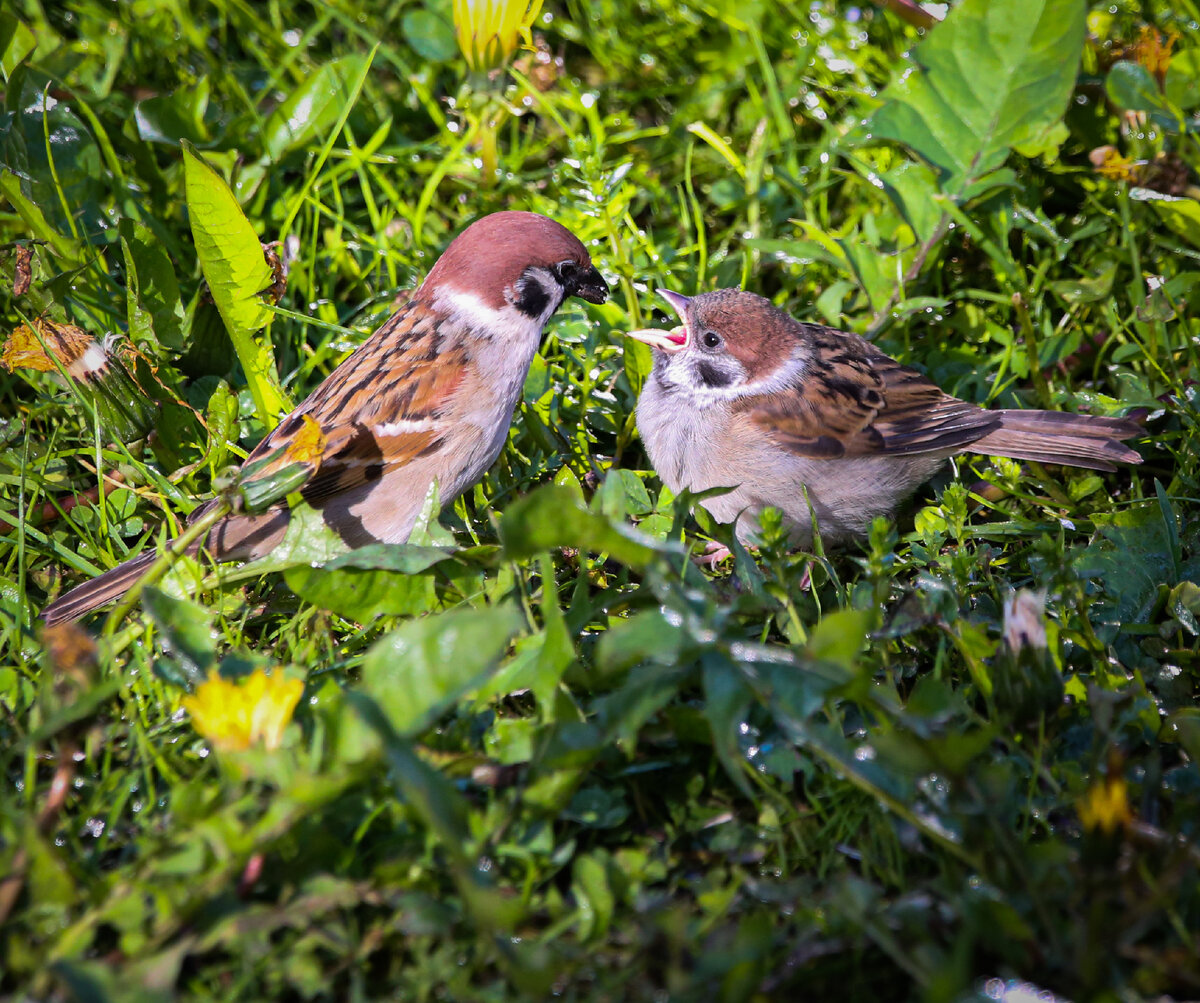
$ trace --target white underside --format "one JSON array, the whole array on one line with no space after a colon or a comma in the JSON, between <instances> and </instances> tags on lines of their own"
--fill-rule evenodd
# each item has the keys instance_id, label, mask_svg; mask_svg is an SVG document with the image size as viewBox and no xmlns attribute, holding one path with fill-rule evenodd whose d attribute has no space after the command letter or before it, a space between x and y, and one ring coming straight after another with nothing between
<instances>
[{"instance_id":1,"label":"white underside","mask_svg":"<svg viewBox=\"0 0 1200 1003\"><path fill-rule=\"evenodd\" d=\"M443 449L392 471L348 498L349 512L371 538L391 544L407 541L432 482L438 481L439 499L444 507L483 478L504 447L528 370L541 338L544 325L559 304L555 299L542 317L532 320L510 305L498 310L486 306L474 294L446 288L438 292L434 305L472 334L472 370L481 378L465 381L436 424L428 420L381 423L375 433L396 435L444 428L447 444Z\"/></svg>"},{"instance_id":2,"label":"white underside","mask_svg":"<svg viewBox=\"0 0 1200 1003\"><path fill-rule=\"evenodd\" d=\"M735 417L726 403L692 404L684 393L667 393L653 377L645 384L637 408L637 421L642 441L659 476L674 492L686 488L694 492L720 487L733 488L730 493L700 502L719 522L737 522L738 538L750 543L754 540L760 512L769 505L782 510L793 541L799 547L811 546L813 514L825 542L864 534L875 516L888 515L944 462L944 457L875 457L821 460L797 456L768 441L762 430L743 417Z\"/></svg>"}]
</instances>

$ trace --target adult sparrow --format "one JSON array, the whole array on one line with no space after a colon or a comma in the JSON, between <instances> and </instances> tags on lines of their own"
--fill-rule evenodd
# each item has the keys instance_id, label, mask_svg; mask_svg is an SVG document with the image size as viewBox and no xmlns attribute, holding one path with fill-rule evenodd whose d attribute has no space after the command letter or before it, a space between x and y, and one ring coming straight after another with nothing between
<instances>
[{"instance_id":1,"label":"adult sparrow","mask_svg":"<svg viewBox=\"0 0 1200 1003\"><path fill-rule=\"evenodd\" d=\"M637 403L637 425L653 466L672 491L730 487L732 491L700 502L720 522L736 521L739 540L752 539L759 512L768 505L781 509L795 545L811 546L814 515L823 542L864 535L874 517L889 514L952 455L969 452L1112 471L1117 463L1141 463L1139 454L1119 441L1142 433L1136 420L1036 410L988 410L945 394L924 375L893 360L859 336L795 320L758 295L727 288L691 297L660 291L684 323L672 331L644 330L629 334L653 348L653 367Z\"/></svg>"},{"instance_id":2,"label":"adult sparrow","mask_svg":"<svg viewBox=\"0 0 1200 1003\"><path fill-rule=\"evenodd\" d=\"M431 484L436 480L442 504L449 503L480 479L502 450L523 384L546 323L568 295L602 304L609 290L582 243L558 222L532 212L506 211L486 216L467 227L449 245L410 300L352 353L250 453L243 465L247 478L265 479L295 460L287 448L316 421L325 440L300 490L305 500L319 509L325 522L351 546L407 540ZM251 560L265 555L281 541L290 515L283 502L258 514L231 514L214 525L202 545L218 561ZM150 553L125 562L67 593L41 613L48 624L77 618L128 591L157 555ZM197 519L218 503L215 499L196 512Z\"/></svg>"}]
</instances>

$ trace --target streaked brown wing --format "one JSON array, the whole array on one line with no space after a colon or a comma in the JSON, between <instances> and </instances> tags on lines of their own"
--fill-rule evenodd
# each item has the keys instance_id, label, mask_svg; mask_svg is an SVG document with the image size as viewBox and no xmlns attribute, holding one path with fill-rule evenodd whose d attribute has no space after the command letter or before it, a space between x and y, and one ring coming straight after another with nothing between
<instances>
[{"instance_id":1,"label":"streaked brown wing","mask_svg":"<svg viewBox=\"0 0 1200 1003\"><path fill-rule=\"evenodd\" d=\"M388 471L438 450L442 442L441 416L462 381L467 361L462 345L442 345L435 322L414 303L394 315L336 368L317 389L279 424L247 457L246 465L269 457L267 463L252 474L255 479L267 477L297 460L286 449L304 429L303 415L316 420L326 438L326 447L308 482L300 490L311 503L378 479Z\"/></svg>"},{"instance_id":2,"label":"streaked brown wing","mask_svg":"<svg viewBox=\"0 0 1200 1003\"><path fill-rule=\"evenodd\" d=\"M814 358L804 373L787 391L746 399L740 404L751 420L785 448L800 455L821 459L888 454L897 455L954 452L998 427L999 419L981 408L946 395L926 377L883 354L861 338L826 328L810 328Z\"/></svg>"}]
</instances>

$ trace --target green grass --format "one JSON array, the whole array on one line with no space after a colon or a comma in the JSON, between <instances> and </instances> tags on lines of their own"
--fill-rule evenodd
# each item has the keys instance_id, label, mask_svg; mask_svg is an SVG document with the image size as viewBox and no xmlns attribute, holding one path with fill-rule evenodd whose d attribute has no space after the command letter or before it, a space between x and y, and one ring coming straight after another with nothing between
<instances>
[{"instance_id":1,"label":"green grass","mask_svg":"<svg viewBox=\"0 0 1200 1003\"><path fill-rule=\"evenodd\" d=\"M0 993L20 999L866 999L975 1000L1013 979L1077 1000L1193 999L1200 991L1200 716L1200 468L1198 445L1200 222L1195 94L1200 94L1200 12L1194 3L1097 5L1076 78L1058 41L1045 80L1066 71L1065 117L1040 85L1012 131L963 129L946 140L967 166L937 176L911 120L864 130L914 46L954 39L949 22L922 35L882 8L829 4L548 0L537 28L548 62L520 61L493 84L467 74L443 4L19 2L0 16L0 260L8 277L31 249L30 289L0 288L4 336L36 316L134 340L144 361L128 364L142 390L105 402L56 373L0 369ZM484 212L523 207L553 215L586 241L615 291L604 307L570 303L552 323L502 457L481 483L412 541L335 569L312 569L321 533L277 556L272 573L183 562L127 618L86 622L96 649L44 644L36 612L65 588L173 536L264 432L261 408L203 283L187 209L184 140L227 181L262 242L297 238L286 286L267 330L283 394L298 401L395 308L458 229ZM632 412L649 359L620 333L663 320L653 287L694 291L743 284L798 316L863 333L952 392L983 404L1149 413L1142 466L1108 475L965 457L862 545L814 555L792 553L769 523L762 549L709 576L686 556L726 531L662 489L639 444ZM282 748L224 754L197 734L179 702L217 664L229 677L276 666L307 686ZM1048 648L1013 654L1000 643L1004 602L1014 589L1045 590ZM1162 87L1131 50L1145 24L1178 35ZM1123 781L1129 822L1085 827L1079 809ZM482 177L476 115L502 101L496 177ZM1099 175L1088 154L1108 144L1135 164L1123 179ZM955 49L1005 88L985 50Z\"/></svg>"}]
</instances>

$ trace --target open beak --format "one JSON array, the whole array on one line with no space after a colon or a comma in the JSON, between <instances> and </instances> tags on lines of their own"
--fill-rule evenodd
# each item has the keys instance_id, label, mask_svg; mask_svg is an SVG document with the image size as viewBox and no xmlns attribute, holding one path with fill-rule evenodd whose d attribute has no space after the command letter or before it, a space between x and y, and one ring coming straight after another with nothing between
<instances>
[{"instance_id":1,"label":"open beak","mask_svg":"<svg viewBox=\"0 0 1200 1003\"><path fill-rule=\"evenodd\" d=\"M605 302L609 293L609 287L596 268L593 266L586 271L580 274L574 288L568 290L568 295L575 295L591 303L600 304Z\"/></svg>"},{"instance_id":2,"label":"open beak","mask_svg":"<svg viewBox=\"0 0 1200 1003\"><path fill-rule=\"evenodd\" d=\"M688 342L687 330L682 325L670 331L665 331L654 329L646 329L628 332L626 336L642 342L653 348L670 353L679 351L686 347Z\"/></svg>"},{"instance_id":3,"label":"open beak","mask_svg":"<svg viewBox=\"0 0 1200 1003\"><path fill-rule=\"evenodd\" d=\"M656 291L663 297L684 323L669 331L650 329L628 332L627 336L667 353L677 352L687 347L690 339L690 333L687 326L686 309L690 301L688 297L668 290L660 289Z\"/></svg>"}]
</instances>

